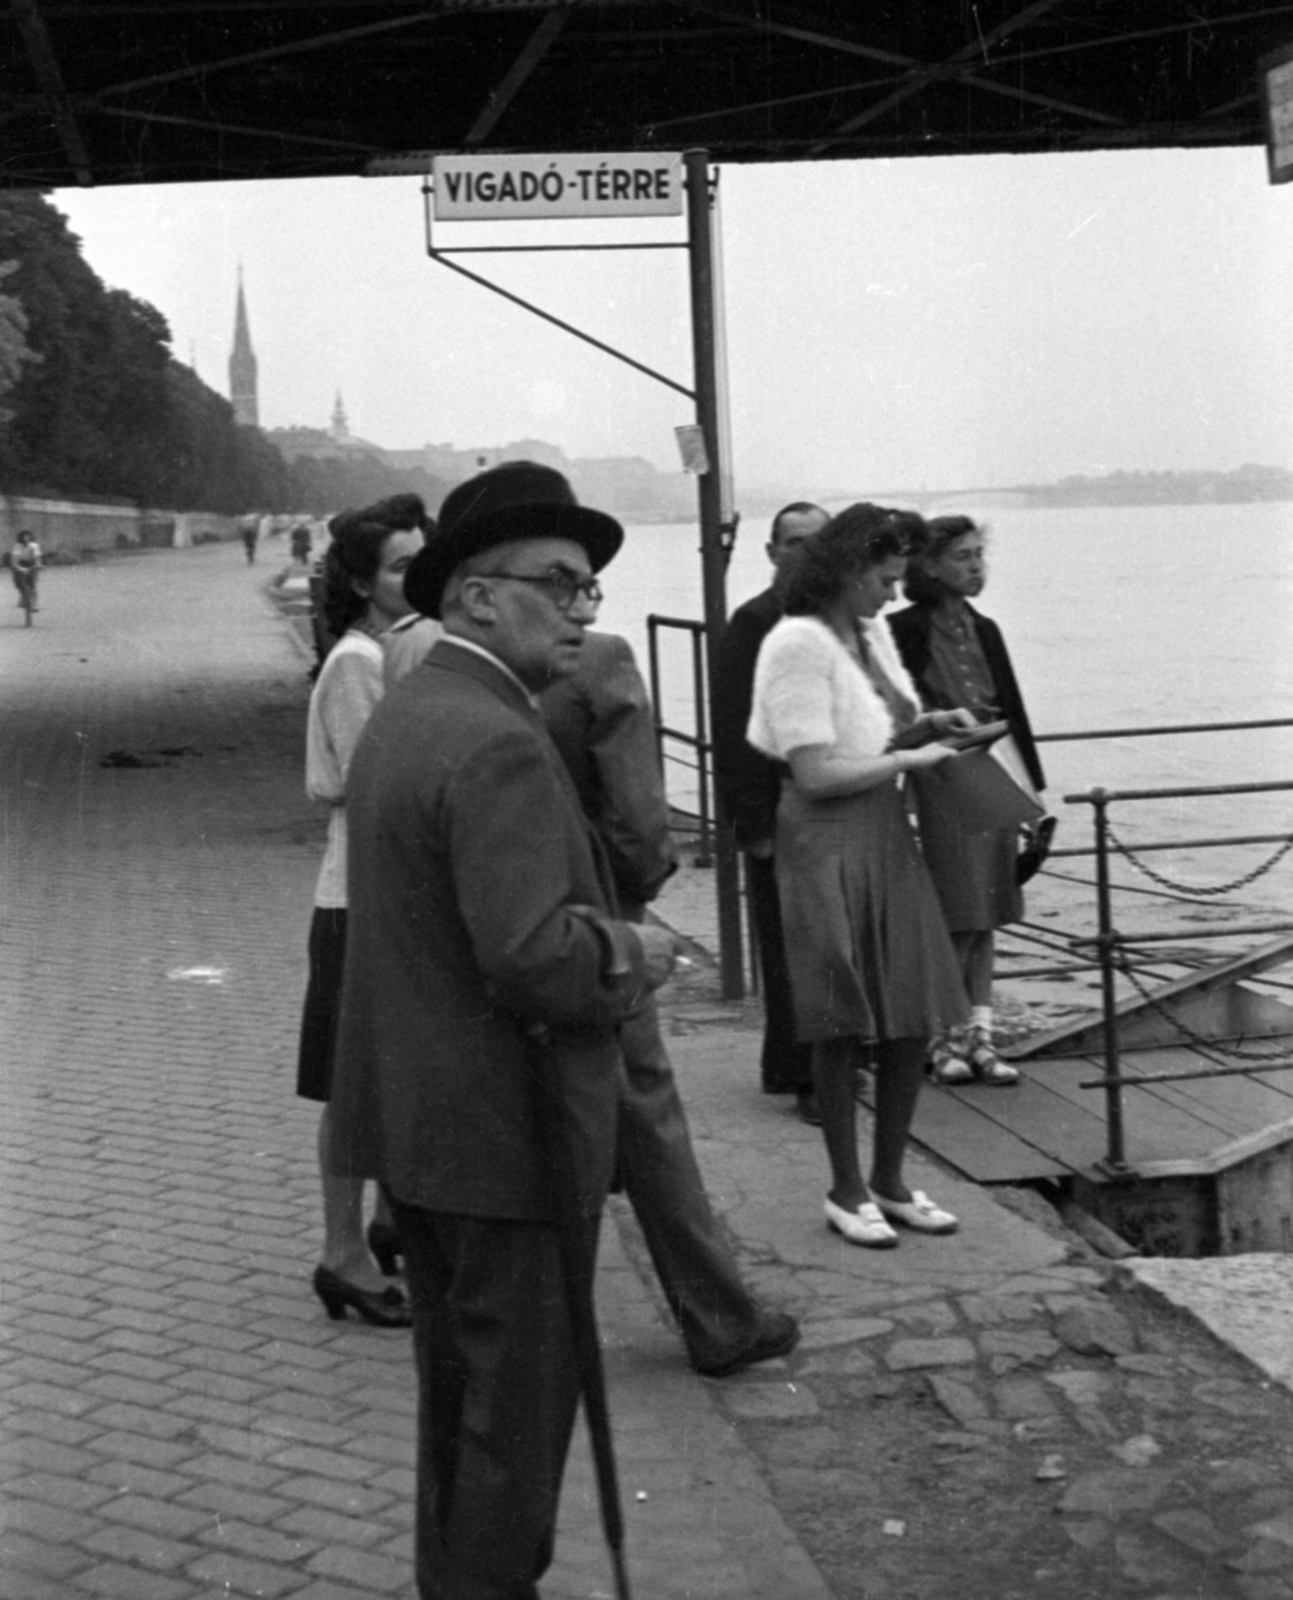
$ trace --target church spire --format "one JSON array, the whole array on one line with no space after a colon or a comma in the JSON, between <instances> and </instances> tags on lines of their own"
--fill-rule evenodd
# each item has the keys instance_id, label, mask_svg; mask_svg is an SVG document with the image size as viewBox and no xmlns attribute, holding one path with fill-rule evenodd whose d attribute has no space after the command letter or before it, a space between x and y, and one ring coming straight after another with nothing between
<instances>
[{"instance_id":1,"label":"church spire","mask_svg":"<svg viewBox=\"0 0 1293 1600\"><path fill-rule=\"evenodd\" d=\"M243 271L241 261L238 267L238 281L233 348L229 360L230 397L238 424L258 426L257 362L252 348L243 287Z\"/></svg>"},{"instance_id":2,"label":"church spire","mask_svg":"<svg viewBox=\"0 0 1293 1600\"><path fill-rule=\"evenodd\" d=\"M331 418L331 434L334 439L340 441L349 438L349 425L339 389L336 394L333 412Z\"/></svg>"}]
</instances>

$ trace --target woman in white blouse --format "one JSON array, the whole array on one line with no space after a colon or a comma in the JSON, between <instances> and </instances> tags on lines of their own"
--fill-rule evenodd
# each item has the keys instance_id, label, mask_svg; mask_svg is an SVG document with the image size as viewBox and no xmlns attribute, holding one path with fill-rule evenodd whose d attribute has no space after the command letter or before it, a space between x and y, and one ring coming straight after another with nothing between
<instances>
[{"instance_id":1,"label":"woman in white blouse","mask_svg":"<svg viewBox=\"0 0 1293 1600\"><path fill-rule=\"evenodd\" d=\"M804 544L786 595L786 614L764 641L757 663L749 742L788 767L778 817L776 860L798 1034L812 1045L815 1084L833 1182L824 1206L829 1225L854 1244L884 1248L898 1243L893 1222L930 1234L954 1232L957 1218L902 1182L902 1164L931 1036L966 1017L967 1002L939 903L920 854L898 784L903 772L955 758L937 736L974 725L965 710L924 713L880 613L905 571L909 515L861 503L847 508ZM857 1148L855 1086L857 1070L869 1057L874 1061L877 1094L870 1184L862 1178Z\"/></svg>"},{"instance_id":2,"label":"woman in white blouse","mask_svg":"<svg viewBox=\"0 0 1293 1600\"><path fill-rule=\"evenodd\" d=\"M345 782L351 756L366 723L383 692L382 634L412 610L402 592L405 570L425 540L421 527L393 527L383 516L385 502L367 513L344 513L333 520L331 541L324 562L323 608L328 629L337 640L323 662L311 696L307 722L306 789L311 798L331 807L326 851L317 882L309 942L309 979L301 1029L297 1093L323 1103L318 1142L324 1217L324 1248L313 1286L332 1318L342 1318L348 1306L376 1326L409 1326L412 1315L402 1293L382 1274L394 1271L398 1243L380 1194L376 1217L365 1238L363 1223L363 1180L332 1172L329 1159L329 1105L346 927L346 845ZM380 1271L369 1246L382 1259Z\"/></svg>"}]
</instances>

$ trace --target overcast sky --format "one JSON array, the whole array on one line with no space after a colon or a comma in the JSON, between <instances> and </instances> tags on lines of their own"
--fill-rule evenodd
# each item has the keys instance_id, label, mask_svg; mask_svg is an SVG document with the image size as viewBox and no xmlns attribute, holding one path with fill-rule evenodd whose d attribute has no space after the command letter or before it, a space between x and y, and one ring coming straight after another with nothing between
<instances>
[{"instance_id":1,"label":"overcast sky","mask_svg":"<svg viewBox=\"0 0 1293 1600\"><path fill-rule=\"evenodd\" d=\"M1293 467L1293 187L1269 187L1261 148L723 167L721 189L734 454L738 487L777 483L813 496L838 489L983 487L1121 469L1231 468L1248 460ZM692 419L687 400L427 260L420 180L392 178L65 191L55 195L100 277L155 304L171 323L175 353L225 394L238 266L242 261L264 426L325 425L339 389L355 434L394 449L434 442L469 447L542 436L574 456L642 454L666 469L679 465L672 429ZM684 251L463 257L463 262L686 384L692 376ZM500 236L497 228L437 226L436 244L556 242L571 226L547 222ZM608 241L682 236L682 222L584 223L585 236Z\"/></svg>"}]
</instances>

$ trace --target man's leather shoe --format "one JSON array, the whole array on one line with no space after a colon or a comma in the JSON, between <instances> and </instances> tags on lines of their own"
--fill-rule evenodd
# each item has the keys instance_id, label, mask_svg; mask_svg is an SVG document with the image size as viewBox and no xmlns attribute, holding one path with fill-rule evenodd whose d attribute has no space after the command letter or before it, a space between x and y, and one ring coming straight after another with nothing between
<instances>
[{"instance_id":1,"label":"man's leather shoe","mask_svg":"<svg viewBox=\"0 0 1293 1600\"><path fill-rule=\"evenodd\" d=\"M797 1111L802 1121L811 1126L822 1126L822 1116L814 1090L809 1089L800 1091L797 1096Z\"/></svg>"},{"instance_id":2,"label":"man's leather shoe","mask_svg":"<svg viewBox=\"0 0 1293 1600\"><path fill-rule=\"evenodd\" d=\"M799 1342L800 1330L796 1319L786 1312L768 1311L761 1317L761 1330L750 1345L735 1355L710 1362L693 1363L695 1370L704 1376L715 1378L730 1376L754 1364L788 1355Z\"/></svg>"}]
</instances>

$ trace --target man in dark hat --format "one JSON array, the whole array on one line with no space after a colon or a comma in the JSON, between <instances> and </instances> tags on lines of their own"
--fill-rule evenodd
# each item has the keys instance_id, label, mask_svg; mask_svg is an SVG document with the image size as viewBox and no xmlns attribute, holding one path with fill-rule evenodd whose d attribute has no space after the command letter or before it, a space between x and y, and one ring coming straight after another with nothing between
<instances>
[{"instance_id":1,"label":"man in dark hat","mask_svg":"<svg viewBox=\"0 0 1293 1600\"><path fill-rule=\"evenodd\" d=\"M600 592L595 576L617 552L623 532L611 518L579 505L561 474L529 462L508 462L457 487L441 507L440 525L405 577L408 599L446 629L424 662L388 692L368 723L349 769L350 897L347 958L333 1094L338 1164L385 1184L408 1269L420 1394L416 1550L422 1600L535 1600L537 1580L550 1563L560 1483L579 1393L551 1194L551 1123L561 1122L563 1155L577 1195L577 1244L591 1274L599 1212L610 1180L621 1080L615 1028L672 969L673 937L612 918L609 873L532 697L576 665Z\"/></svg>"}]
</instances>

